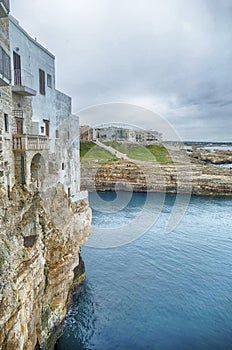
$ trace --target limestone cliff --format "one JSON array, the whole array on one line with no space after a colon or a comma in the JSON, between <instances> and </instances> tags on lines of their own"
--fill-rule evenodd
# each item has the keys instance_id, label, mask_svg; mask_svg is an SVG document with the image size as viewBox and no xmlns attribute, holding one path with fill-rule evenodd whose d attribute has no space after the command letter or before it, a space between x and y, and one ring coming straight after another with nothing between
<instances>
[{"instance_id":1,"label":"limestone cliff","mask_svg":"<svg viewBox=\"0 0 232 350\"><path fill-rule=\"evenodd\" d=\"M28 192L24 187L14 187L10 199L6 199L4 194L0 193L0 279L0 350L17 350L52 349L60 333L67 308L70 302L73 289L85 278L83 264L80 257L80 247L87 239L90 232L91 214L87 199L80 200L72 203L64 192L62 185L48 190L45 195L38 192Z\"/></svg>"},{"instance_id":2,"label":"limestone cliff","mask_svg":"<svg viewBox=\"0 0 232 350\"><path fill-rule=\"evenodd\" d=\"M81 186L82 190L95 191L107 191L115 190L115 185L118 190L145 192L151 192L180 193L191 193L195 195L204 195L232 196L232 174L231 169L214 166L209 166L202 164L183 164L179 163L161 164L153 162L123 161L100 163L92 161L83 161L81 164Z\"/></svg>"},{"instance_id":3,"label":"limestone cliff","mask_svg":"<svg viewBox=\"0 0 232 350\"><path fill-rule=\"evenodd\" d=\"M198 149L194 149L191 155L192 158L205 163L212 164L232 164L232 151L230 150L218 150Z\"/></svg>"}]
</instances>

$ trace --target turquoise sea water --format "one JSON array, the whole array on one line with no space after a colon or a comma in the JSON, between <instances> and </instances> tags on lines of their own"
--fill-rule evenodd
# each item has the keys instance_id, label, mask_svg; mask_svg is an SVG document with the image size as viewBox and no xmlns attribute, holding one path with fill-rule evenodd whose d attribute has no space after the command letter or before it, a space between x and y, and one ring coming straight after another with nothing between
<instances>
[{"instance_id":1,"label":"turquoise sea water","mask_svg":"<svg viewBox=\"0 0 232 350\"><path fill-rule=\"evenodd\" d=\"M218 166L230 168L232 168L232 164L230 163L228 164L219 164L215 166Z\"/></svg>"},{"instance_id":2,"label":"turquoise sea water","mask_svg":"<svg viewBox=\"0 0 232 350\"><path fill-rule=\"evenodd\" d=\"M57 350L117 350L220 350L232 350L232 199L192 197L186 213L181 222L172 233L164 234L163 223L170 214L174 199L174 196L167 196L160 219L148 232L133 242L121 247L110 249L98 249L83 247L82 254L86 267L87 280L75 296L74 303L67 316L63 335L57 345ZM144 204L144 194L135 194L128 206L116 213L93 212L93 222L95 226L114 226L132 219ZM106 193L101 196L109 201L114 197L114 193Z\"/></svg>"}]
</instances>

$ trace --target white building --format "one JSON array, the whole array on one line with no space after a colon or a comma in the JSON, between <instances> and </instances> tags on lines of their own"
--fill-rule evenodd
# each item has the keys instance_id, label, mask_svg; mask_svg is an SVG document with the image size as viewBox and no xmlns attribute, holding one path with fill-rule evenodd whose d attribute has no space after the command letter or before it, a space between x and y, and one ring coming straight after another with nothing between
<instances>
[{"instance_id":1,"label":"white building","mask_svg":"<svg viewBox=\"0 0 232 350\"><path fill-rule=\"evenodd\" d=\"M79 133L79 118L71 113L71 98L56 89L55 82L55 57L34 39L20 26L18 21L5 12L0 22L1 27L4 31L4 35L0 39L0 49L5 52L7 65L0 62L0 86L5 84L6 88L1 88L0 112L2 116L0 127L3 133L2 151L5 168L5 185L9 190L15 183L24 184L28 186L38 186L44 189L58 182L62 182L66 191L70 196L76 194L80 189ZM5 127L3 121L5 117ZM6 181L7 174L9 175Z\"/></svg>"}]
</instances>

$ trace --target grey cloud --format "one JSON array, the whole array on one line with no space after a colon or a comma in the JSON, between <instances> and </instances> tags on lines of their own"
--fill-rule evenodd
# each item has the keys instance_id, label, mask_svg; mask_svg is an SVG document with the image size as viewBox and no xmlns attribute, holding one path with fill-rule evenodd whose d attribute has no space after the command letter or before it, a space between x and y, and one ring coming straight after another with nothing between
<instances>
[{"instance_id":1,"label":"grey cloud","mask_svg":"<svg viewBox=\"0 0 232 350\"><path fill-rule=\"evenodd\" d=\"M12 0L12 12L27 30L56 55L57 61L58 88L73 96L74 112L91 105L117 101L141 103L146 95L149 102L148 107L165 116L181 134L182 138L229 140L231 127L232 75L231 71L232 53L232 3L227 0L143 0L120 0L116 2L112 0L71 0L49 1ZM146 128L153 124L152 119L146 118ZM44 13L38 20L37 13ZM145 124L142 119L138 123Z\"/></svg>"}]
</instances>

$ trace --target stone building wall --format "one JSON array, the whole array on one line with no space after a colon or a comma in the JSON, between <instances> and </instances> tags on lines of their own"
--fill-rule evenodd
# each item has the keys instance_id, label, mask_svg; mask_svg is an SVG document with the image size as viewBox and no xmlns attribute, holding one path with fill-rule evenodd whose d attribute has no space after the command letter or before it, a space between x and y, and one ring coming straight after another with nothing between
<instances>
[{"instance_id":1,"label":"stone building wall","mask_svg":"<svg viewBox=\"0 0 232 350\"><path fill-rule=\"evenodd\" d=\"M9 54L10 47L9 44L9 27L8 18L6 17L2 18L0 18L0 39L1 47Z\"/></svg>"},{"instance_id":2,"label":"stone building wall","mask_svg":"<svg viewBox=\"0 0 232 350\"><path fill-rule=\"evenodd\" d=\"M12 186L14 182L14 163L12 147L12 134L11 136L12 128L12 94L10 86L0 87L0 184L3 189L7 192L8 186ZM0 47L8 54L10 54L9 33L9 27L8 18L7 17L3 18L0 18ZM4 122L7 121L7 123Z\"/></svg>"},{"instance_id":3,"label":"stone building wall","mask_svg":"<svg viewBox=\"0 0 232 350\"><path fill-rule=\"evenodd\" d=\"M32 97L33 121L39 122L37 134L45 135L41 131L41 127L44 127L44 120L52 120L55 116L56 113L55 108L55 100L56 96L55 89L55 56L52 54L35 40L21 27L16 19L11 16L9 18L9 27L11 51L12 68L13 66L13 51L17 50L17 54L19 54L21 58L21 66L22 84L36 91L36 96ZM39 84L39 69L42 69L45 73L45 95L40 93ZM48 84L47 75L50 74L52 81L51 88Z\"/></svg>"},{"instance_id":4,"label":"stone building wall","mask_svg":"<svg viewBox=\"0 0 232 350\"><path fill-rule=\"evenodd\" d=\"M56 91L56 98L55 102L56 106L56 127L59 128L62 124L63 120L67 118L71 113L72 105L72 101L70 97L61 92L57 90Z\"/></svg>"},{"instance_id":5,"label":"stone building wall","mask_svg":"<svg viewBox=\"0 0 232 350\"><path fill-rule=\"evenodd\" d=\"M4 185L4 170L3 155L2 151L3 145L2 140L3 120L1 116L0 121L0 190L3 189Z\"/></svg>"},{"instance_id":6,"label":"stone building wall","mask_svg":"<svg viewBox=\"0 0 232 350\"><path fill-rule=\"evenodd\" d=\"M21 116L22 114L23 120L23 133L27 134L31 134L32 132L32 99L29 97L24 96L20 96L16 94L13 91L12 98L12 132L13 134L17 134L16 123L16 116Z\"/></svg>"},{"instance_id":7,"label":"stone building wall","mask_svg":"<svg viewBox=\"0 0 232 350\"><path fill-rule=\"evenodd\" d=\"M2 132L2 151L3 165L4 177L3 186L6 191L9 185L11 188L14 183L14 157L13 153L12 132L13 121L12 116L12 98L11 87L1 87L0 92L1 93L0 102L1 134ZM7 128L5 122L5 118L7 118Z\"/></svg>"},{"instance_id":8,"label":"stone building wall","mask_svg":"<svg viewBox=\"0 0 232 350\"><path fill-rule=\"evenodd\" d=\"M13 67L13 54L15 50L21 58L22 74L22 84L35 90L35 96L28 97L24 97L13 92L12 112L13 116L22 113L23 117L23 133L31 135L37 135L46 136L45 122L49 121L49 151L45 157L46 169L49 169L49 175L44 183L48 188L59 182L63 184L66 192L71 195L75 195L80 189L79 150L79 121L78 117L71 114L72 101L70 97L61 92L56 90L55 81L55 57L35 40L26 33L17 20L10 16L9 21L9 32L11 48L11 58ZM39 71L41 68L45 74L45 94L41 93L39 83ZM28 163L31 158L30 152L26 152L25 157L27 162L26 167L27 172L26 179L30 182L30 164ZM17 133L15 117L11 132ZM19 154L17 154L17 174L20 163ZM25 79L25 74L33 79ZM52 77L49 83L48 76Z\"/></svg>"}]
</instances>

